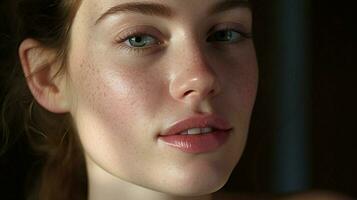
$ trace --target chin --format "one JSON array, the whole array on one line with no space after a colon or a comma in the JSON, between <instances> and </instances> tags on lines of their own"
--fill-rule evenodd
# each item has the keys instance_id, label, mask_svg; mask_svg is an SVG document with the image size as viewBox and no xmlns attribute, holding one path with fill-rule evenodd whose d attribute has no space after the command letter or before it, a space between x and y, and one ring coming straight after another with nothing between
<instances>
[{"instance_id":1,"label":"chin","mask_svg":"<svg viewBox=\"0 0 357 200\"><path fill-rule=\"evenodd\" d=\"M173 187L169 193L179 196L198 196L207 195L215 192L222 188L226 183L228 181L228 177L202 177L197 180L193 181L188 181L177 184L176 183L177 187Z\"/></svg>"},{"instance_id":2,"label":"chin","mask_svg":"<svg viewBox=\"0 0 357 200\"><path fill-rule=\"evenodd\" d=\"M165 193L171 194L177 196L200 196L210 194L216 192L224 186L228 180L233 169L233 167L228 168L226 165L223 169L218 167L213 167L208 165L202 166L201 164L200 168L195 167L191 166L188 167L184 170L176 171L172 173L171 177L165 180L166 184L164 184L165 188L163 188Z\"/></svg>"},{"instance_id":3,"label":"chin","mask_svg":"<svg viewBox=\"0 0 357 200\"><path fill-rule=\"evenodd\" d=\"M241 148L239 149L232 145L228 145L223 149L214 153L197 156L193 156L188 159L181 159L178 161L170 163L160 167L160 178L150 177L156 179L156 184L161 185L160 190L166 193L178 196L200 196L210 194L218 191L226 184L234 168L237 164L242 154Z\"/></svg>"}]
</instances>

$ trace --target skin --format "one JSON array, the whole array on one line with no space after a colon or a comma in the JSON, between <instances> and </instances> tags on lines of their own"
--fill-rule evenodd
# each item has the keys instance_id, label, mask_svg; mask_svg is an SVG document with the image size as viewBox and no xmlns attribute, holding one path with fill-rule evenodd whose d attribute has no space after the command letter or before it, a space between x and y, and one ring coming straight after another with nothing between
<instances>
[{"instance_id":1,"label":"skin","mask_svg":"<svg viewBox=\"0 0 357 200\"><path fill-rule=\"evenodd\" d=\"M29 87L40 104L52 112L71 112L86 158L89 182L89 200L130 199L213 199L212 194L220 189L227 181L243 152L247 137L250 118L256 95L258 80L258 70L254 46L252 39L244 37L237 32L251 33L252 23L251 11L247 8L238 7L212 15L208 15L208 10L222 0L197 0L193 1L161 0L146 0L145 2L164 4L176 13L169 18L160 16L151 16L130 12L107 16L98 22L95 21L107 10L115 5L133 2L129 0L83 0L72 25L68 64L65 75L51 82L49 78L58 67L55 62L50 70L45 70L28 80ZM197 154L185 153L158 142L157 135L177 121L196 115L215 113L227 120L234 128L227 142L220 148L212 152ZM28 40L21 45L20 54L25 74L33 72L40 66L34 57L49 63L54 54L34 41ZM128 44L127 40L118 42L118 38L125 38L128 32L138 34L142 32L153 36L161 43L156 43L143 50L134 50ZM225 30L227 26L238 34L239 40L225 42L207 39L215 32Z\"/></svg>"}]
</instances>

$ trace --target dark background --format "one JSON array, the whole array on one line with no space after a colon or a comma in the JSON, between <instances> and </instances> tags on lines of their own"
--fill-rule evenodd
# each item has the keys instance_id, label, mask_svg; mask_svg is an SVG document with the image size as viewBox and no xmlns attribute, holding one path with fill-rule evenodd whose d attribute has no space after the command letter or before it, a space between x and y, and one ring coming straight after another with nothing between
<instances>
[{"instance_id":1,"label":"dark background","mask_svg":"<svg viewBox=\"0 0 357 200\"><path fill-rule=\"evenodd\" d=\"M306 103L309 109L307 118L309 135L305 142L309 147L308 154L310 175L310 183L304 188L297 188L296 192L308 189L320 189L342 193L357 198L357 186L355 182L357 178L357 138L356 79L355 60L357 56L355 39L357 35L353 31L356 21L354 6L346 1L335 1L313 0L310 4L307 20L309 40L309 67L307 71L308 85ZM246 150L240 162L224 190L259 193L272 193L271 183L275 177L272 173L272 165L275 131L275 123L274 114L279 109L274 102L276 91L275 63L276 53L274 47L280 35L285 33L273 31L277 20L274 8L277 1L271 1L255 0L254 4L255 14L255 40L260 68L260 83L257 101L253 116L250 136ZM29 152L24 138L19 138L0 159L0 199L21 199L23 195L23 187L27 170L33 167L37 162ZM8 40L7 27L11 26L11 17L7 18L4 14L7 10L3 5L5 1L0 1L0 24L1 38L0 51L1 64L3 65L9 49L4 42ZM1 86L0 95L2 101L5 92L3 78L6 74L0 69Z\"/></svg>"},{"instance_id":2,"label":"dark background","mask_svg":"<svg viewBox=\"0 0 357 200\"><path fill-rule=\"evenodd\" d=\"M319 189L337 192L357 198L357 128L356 105L357 101L356 52L356 35L355 27L357 18L351 2L347 1L334 1L314 0L309 3L306 20L308 35L308 46L307 50L308 64L305 75L308 82L306 90L307 96L304 102L308 108L308 115L306 120L308 124L308 136L306 140L308 148L308 157L310 182L306 187L296 188L296 193L308 189L318 190ZM255 6L255 39L260 67L260 78L261 78L255 112L253 118L250 136L245 154L232 177L232 181L227 185L226 189L268 193L275 192L271 186L275 178L272 172L272 161L274 157L274 138L277 131L275 126L276 122L275 117L280 108L276 103L277 80L276 63L275 59L279 57L276 45L284 32L277 32L275 28L278 20L283 20L277 16L276 5L279 1L258 1Z\"/></svg>"}]
</instances>

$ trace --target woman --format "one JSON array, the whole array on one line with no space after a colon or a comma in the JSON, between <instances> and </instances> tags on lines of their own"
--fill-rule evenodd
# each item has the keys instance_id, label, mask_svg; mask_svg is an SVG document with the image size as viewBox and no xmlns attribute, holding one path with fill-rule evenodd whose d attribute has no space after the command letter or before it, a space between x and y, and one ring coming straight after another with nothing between
<instances>
[{"instance_id":1,"label":"woman","mask_svg":"<svg viewBox=\"0 0 357 200\"><path fill-rule=\"evenodd\" d=\"M23 0L18 3L18 66L23 72L31 95L25 106L28 111L26 117L26 130L34 147L43 151L47 156L38 187L38 199L156 199L223 199L224 197L212 195L224 185L241 157L247 137L250 118L258 86L258 70L252 35L252 13L246 0L204 0L186 1L168 0L164 1L154 0L137 1L129 0L114 1L110 0ZM23 73L19 69L15 74Z\"/></svg>"}]
</instances>

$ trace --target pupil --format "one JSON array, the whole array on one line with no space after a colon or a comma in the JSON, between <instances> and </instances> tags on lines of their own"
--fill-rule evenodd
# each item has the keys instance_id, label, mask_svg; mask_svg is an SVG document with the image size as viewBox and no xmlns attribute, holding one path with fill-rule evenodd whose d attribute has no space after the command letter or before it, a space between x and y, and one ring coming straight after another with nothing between
<instances>
[{"instance_id":1,"label":"pupil","mask_svg":"<svg viewBox=\"0 0 357 200\"><path fill-rule=\"evenodd\" d=\"M218 35L218 39L221 40L228 40L232 39L232 32L228 31L221 31L217 33Z\"/></svg>"},{"instance_id":2,"label":"pupil","mask_svg":"<svg viewBox=\"0 0 357 200\"><path fill-rule=\"evenodd\" d=\"M220 33L219 31L219 37L221 38L225 38L226 35L225 32L221 31Z\"/></svg>"},{"instance_id":3,"label":"pupil","mask_svg":"<svg viewBox=\"0 0 357 200\"><path fill-rule=\"evenodd\" d=\"M134 41L138 43L142 42L142 38L140 37L136 37L135 36Z\"/></svg>"}]
</instances>

